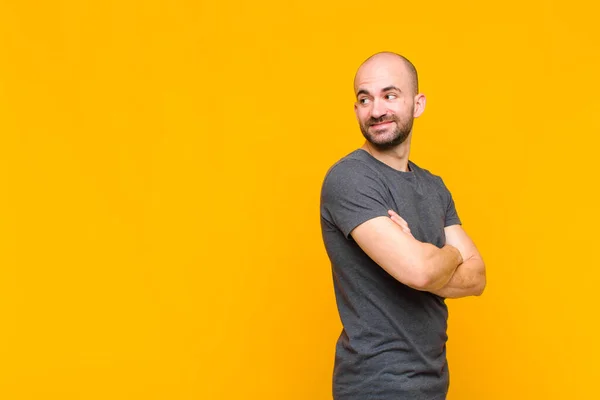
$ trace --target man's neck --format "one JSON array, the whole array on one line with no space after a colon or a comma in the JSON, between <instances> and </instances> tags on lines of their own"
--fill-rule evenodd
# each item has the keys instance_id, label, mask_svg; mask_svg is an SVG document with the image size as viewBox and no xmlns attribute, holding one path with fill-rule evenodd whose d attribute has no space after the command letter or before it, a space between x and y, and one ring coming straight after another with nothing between
<instances>
[{"instance_id":1,"label":"man's neck","mask_svg":"<svg viewBox=\"0 0 600 400\"><path fill-rule=\"evenodd\" d=\"M373 157L394 169L404 172L411 171L408 164L410 149L410 136L401 144L393 148L385 150L380 150L374 147L373 145L366 141L361 148L370 153Z\"/></svg>"}]
</instances>

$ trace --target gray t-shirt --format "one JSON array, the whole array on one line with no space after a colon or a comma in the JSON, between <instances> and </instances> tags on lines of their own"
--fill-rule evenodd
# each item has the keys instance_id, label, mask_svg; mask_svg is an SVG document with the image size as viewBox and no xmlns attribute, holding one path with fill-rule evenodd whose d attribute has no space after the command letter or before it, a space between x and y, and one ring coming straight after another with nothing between
<instances>
[{"instance_id":1,"label":"gray t-shirt","mask_svg":"<svg viewBox=\"0 0 600 400\"><path fill-rule=\"evenodd\" d=\"M450 383L446 355L447 308L443 298L428 292L415 290L397 281L363 252L349 234L353 229L369 219L388 215L387 210L392 209L407 221L413 235L417 240L441 247L445 244L444 227L460 223L451 194L440 178L409 161L410 172L398 171L379 161L360 148L343 158L329 169L323 183L321 197L321 222L324 244L332 265L335 294L343 329L337 343L333 381L334 400L444 400Z\"/></svg>"}]
</instances>

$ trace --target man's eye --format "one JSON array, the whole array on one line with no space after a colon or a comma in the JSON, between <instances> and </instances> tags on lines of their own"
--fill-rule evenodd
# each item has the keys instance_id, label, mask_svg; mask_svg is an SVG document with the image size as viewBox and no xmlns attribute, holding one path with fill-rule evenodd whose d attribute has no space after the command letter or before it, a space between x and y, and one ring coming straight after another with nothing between
<instances>
[{"instance_id":1,"label":"man's eye","mask_svg":"<svg viewBox=\"0 0 600 400\"><path fill-rule=\"evenodd\" d=\"M392 100L397 98L398 97L394 94L388 94L387 93L386 98Z\"/></svg>"},{"instance_id":2,"label":"man's eye","mask_svg":"<svg viewBox=\"0 0 600 400\"><path fill-rule=\"evenodd\" d=\"M369 98L361 98L360 100L359 98L359 103L362 104L367 104L369 100L367 99Z\"/></svg>"}]
</instances>

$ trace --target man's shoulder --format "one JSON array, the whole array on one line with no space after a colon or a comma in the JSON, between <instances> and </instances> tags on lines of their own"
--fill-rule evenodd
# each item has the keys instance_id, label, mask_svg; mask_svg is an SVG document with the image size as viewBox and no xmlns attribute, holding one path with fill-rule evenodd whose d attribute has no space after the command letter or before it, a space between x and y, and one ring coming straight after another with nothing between
<instances>
[{"instance_id":1,"label":"man's shoulder","mask_svg":"<svg viewBox=\"0 0 600 400\"><path fill-rule=\"evenodd\" d=\"M376 174L377 172L373 166L369 164L369 159L365 155L365 151L360 149L356 149L338 160L328 169L325 175L325 180L332 175L337 176L341 176L360 173L361 174Z\"/></svg>"},{"instance_id":2,"label":"man's shoulder","mask_svg":"<svg viewBox=\"0 0 600 400\"><path fill-rule=\"evenodd\" d=\"M363 153L367 153L363 150L357 149L338 160L328 169L323 180L321 189L322 195L339 196L351 196L357 193L357 191L363 192L369 190L373 191L384 192L386 187L383 177L377 169Z\"/></svg>"}]
</instances>

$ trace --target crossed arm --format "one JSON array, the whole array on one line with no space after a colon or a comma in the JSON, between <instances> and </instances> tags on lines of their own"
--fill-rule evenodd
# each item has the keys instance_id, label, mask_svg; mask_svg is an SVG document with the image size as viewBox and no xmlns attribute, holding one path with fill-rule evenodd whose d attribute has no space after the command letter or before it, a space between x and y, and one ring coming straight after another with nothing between
<instances>
[{"instance_id":1,"label":"crossed arm","mask_svg":"<svg viewBox=\"0 0 600 400\"><path fill-rule=\"evenodd\" d=\"M367 255L399 281L418 290L428 291L445 298L456 298L481 295L486 284L485 264L475 245L460 225L445 227L446 245L440 249L436 246L418 241L413 237L407 224L399 215L390 210L390 218L380 217L372 219L360 225L351 232L354 239Z\"/></svg>"}]
</instances>

